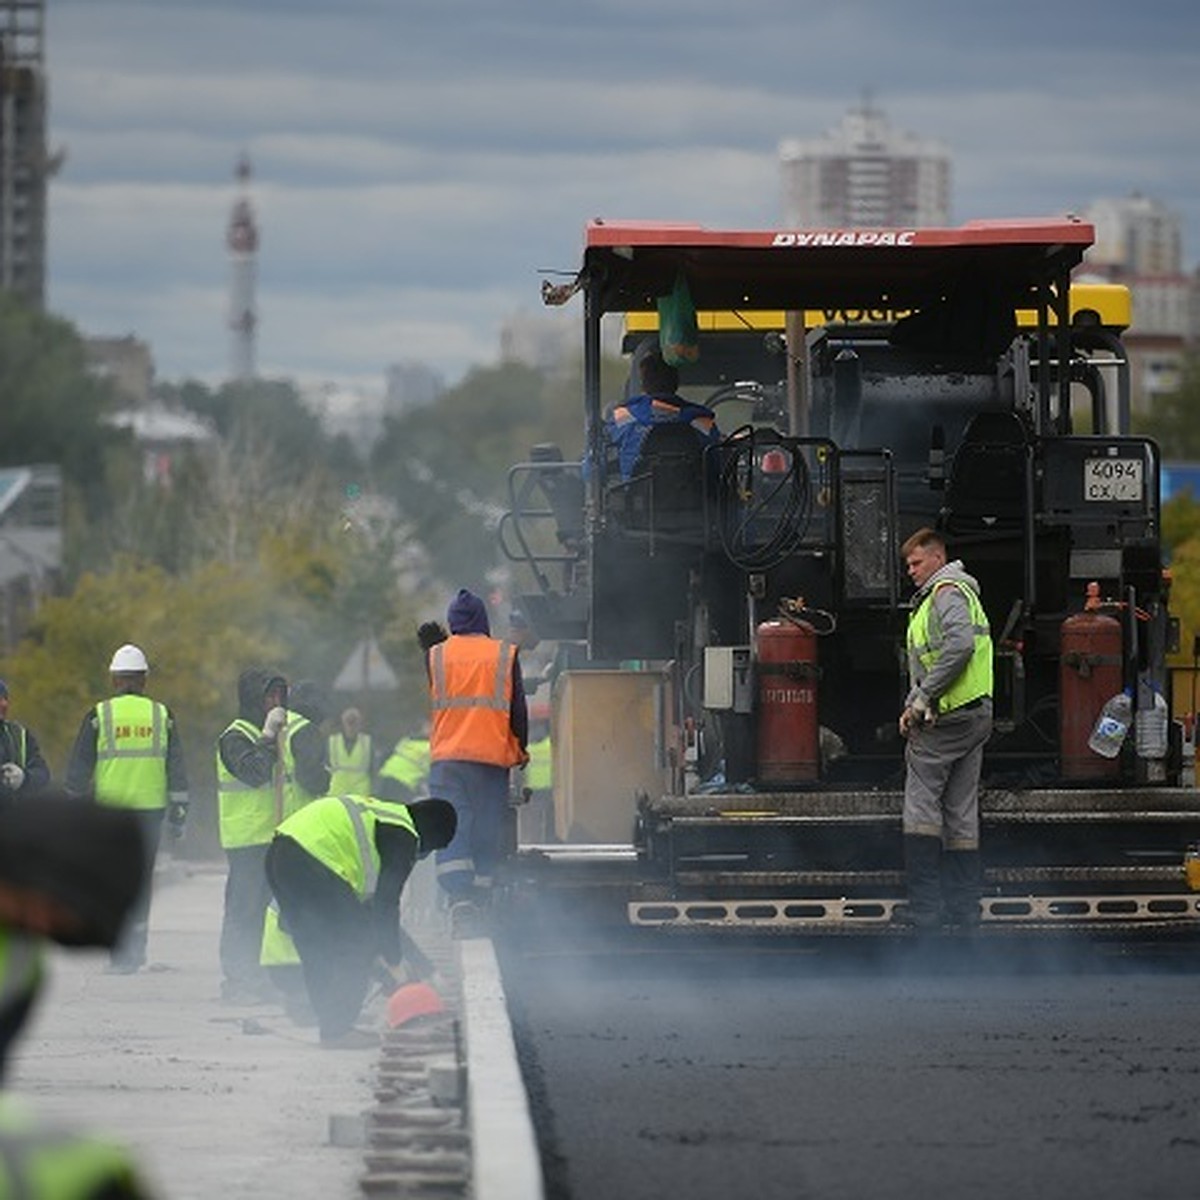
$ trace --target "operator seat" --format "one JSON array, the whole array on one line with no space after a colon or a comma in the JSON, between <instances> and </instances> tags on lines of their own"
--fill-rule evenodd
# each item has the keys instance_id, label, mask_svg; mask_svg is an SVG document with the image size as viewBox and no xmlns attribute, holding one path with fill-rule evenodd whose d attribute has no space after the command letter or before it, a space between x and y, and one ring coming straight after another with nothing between
<instances>
[{"instance_id":1,"label":"operator seat","mask_svg":"<svg viewBox=\"0 0 1200 1200\"><path fill-rule=\"evenodd\" d=\"M629 480L622 486L626 493L624 504L627 527L665 533L684 532L702 529L704 508L704 446L690 425L678 422L664 422L654 425L647 431Z\"/></svg>"},{"instance_id":2,"label":"operator seat","mask_svg":"<svg viewBox=\"0 0 1200 1200\"><path fill-rule=\"evenodd\" d=\"M1020 416L1010 410L983 410L973 416L953 457L942 510L942 525L948 533L1016 532L1023 529L1028 511L1032 461L1032 448L1026 426Z\"/></svg>"}]
</instances>

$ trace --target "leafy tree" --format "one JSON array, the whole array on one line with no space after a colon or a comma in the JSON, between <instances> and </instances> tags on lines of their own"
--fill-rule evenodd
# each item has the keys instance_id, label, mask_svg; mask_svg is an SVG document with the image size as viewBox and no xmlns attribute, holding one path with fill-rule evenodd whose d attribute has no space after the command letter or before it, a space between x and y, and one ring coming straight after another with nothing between
<instances>
[{"instance_id":1,"label":"leafy tree","mask_svg":"<svg viewBox=\"0 0 1200 1200\"><path fill-rule=\"evenodd\" d=\"M1178 387L1172 392L1154 396L1148 414L1134 418L1132 423L1137 431L1153 437L1158 443L1166 460L1187 461L1200 460L1200 353L1193 351L1184 358Z\"/></svg>"},{"instance_id":2,"label":"leafy tree","mask_svg":"<svg viewBox=\"0 0 1200 1200\"><path fill-rule=\"evenodd\" d=\"M541 443L558 444L566 460L579 460L584 442L581 372L577 368L548 374L523 364L507 363L497 367L475 369L435 403L389 420L371 458L376 486L395 497L416 538L426 547L436 577L480 590L501 559L495 530L502 512L510 506L507 486L509 467L528 460L532 446ZM627 367L617 359L605 366L605 394L618 396Z\"/></svg>"},{"instance_id":3,"label":"leafy tree","mask_svg":"<svg viewBox=\"0 0 1200 1200\"><path fill-rule=\"evenodd\" d=\"M57 464L62 472L66 558L69 565L83 559L91 547L91 531L110 519L114 472L125 471L135 458L130 435L105 423L104 417L118 405L110 384L88 372L83 341L70 323L27 307L7 293L0 293L0 392L4 397L4 437L0 441L0 465Z\"/></svg>"}]
</instances>

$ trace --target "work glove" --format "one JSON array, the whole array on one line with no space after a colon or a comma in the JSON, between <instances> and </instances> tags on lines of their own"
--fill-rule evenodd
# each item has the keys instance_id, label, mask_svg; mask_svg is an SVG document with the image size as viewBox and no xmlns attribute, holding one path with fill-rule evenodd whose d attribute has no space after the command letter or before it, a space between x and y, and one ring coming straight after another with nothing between
<instances>
[{"instance_id":1,"label":"work glove","mask_svg":"<svg viewBox=\"0 0 1200 1200\"><path fill-rule=\"evenodd\" d=\"M170 801L168 808L168 827L171 838L176 841L183 836L188 806L186 802L180 801Z\"/></svg>"},{"instance_id":2,"label":"work glove","mask_svg":"<svg viewBox=\"0 0 1200 1200\"><path fill-rule=\"evenodd\" d=\"M274 742L286 723L287 717L287 710L281 706L274 706L266 715L262 729L262 741L267 742Z\"/></svg>"},{"instance_id":3,"label":"work glove","mask_svg":"<svg viewBox=\"0 0 1200 1200\"><path fill-rule=\"evenodd\" d=\"M904 737L908 737L914 729L933 724L936 719L936 712L933 702L918 688L914 688L906 701L898 722L899 734Z\"/></svg>"},{"instance_id":4,"label":"work glove","mask_svg":"<svg viewBox=\"0 0 1200 1200\"><path fill-rule=\"evenodd\" d=\"M20 789L25 779L25 771L17 764L10 762L0 767L0 781L5 787L14 792Z\"/></svg>"},{"instance_id":5,"label":"work glove","mask_svg":"<svg viewBox=\"0 0 1200 1200\"><path fill-rule=\"evenodd\" d=\"M910 700L909 707L913 714L916 723L924 725L932 725L936 719L936 706L921 690L917 689Z\"/></svg>"},{"instance_id":6,"label":"work glove","mask_svg":"<svg viewBox=\"0 0 1200 1200\"><path fill-rule=\"evenodd\" d=\"M449 635L443 626L438 622L424 622L417 627L417 640L422 650L426 652L436 645L447 640Z\"/></svg>"}]
</instances>

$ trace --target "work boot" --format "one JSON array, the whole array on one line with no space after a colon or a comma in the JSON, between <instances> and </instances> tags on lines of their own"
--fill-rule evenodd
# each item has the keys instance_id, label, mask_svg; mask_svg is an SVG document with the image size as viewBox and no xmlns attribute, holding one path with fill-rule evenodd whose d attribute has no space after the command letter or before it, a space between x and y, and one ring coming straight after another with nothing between
<instances>
[{"instance_id":1,"label":"work boot","mask_svg":"<svg viewBox=\"0 0 1200 1200\"><path fill-rule=\"evenodd\" d=\"M941 883L940 879L941 841L938 837L906 834L903 839L905 869L907 889L907 904L897 908L894 919L897 923L921 930L939 929L941 922Z\"/></svg>"},{"instance_id":2,"label":"work boot","mask_svg":"<svg viewBox=\"0 0 1200 1200\"><path fill-rule=\"evenodd\" d=\"M981 881L980 858L978 850L954 850L945 852L942 858L942 881L948 921L968 932L977 928L980 921L980 901Z\"/></svg>"}]
</instances>

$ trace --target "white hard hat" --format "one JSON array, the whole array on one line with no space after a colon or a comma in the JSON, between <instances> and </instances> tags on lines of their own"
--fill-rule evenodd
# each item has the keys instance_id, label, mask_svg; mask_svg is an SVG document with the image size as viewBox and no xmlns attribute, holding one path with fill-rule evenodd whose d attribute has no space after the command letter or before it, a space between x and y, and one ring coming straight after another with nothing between
<instances>
[{"instance_id":1,"label":"white hard hat","mask_svg":"<svg viewBox=\"0 0 1200 1200\"><path fill-rule=\"evenodd\" d=\"M118 648L113 655L109 669L113 674L143 673L148 671L148 663L145 655L139 647L133 644L127 643Z\"/></svg>"}]
</instances>

